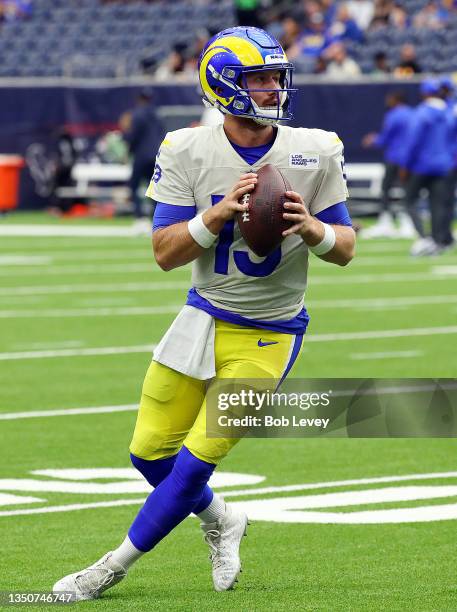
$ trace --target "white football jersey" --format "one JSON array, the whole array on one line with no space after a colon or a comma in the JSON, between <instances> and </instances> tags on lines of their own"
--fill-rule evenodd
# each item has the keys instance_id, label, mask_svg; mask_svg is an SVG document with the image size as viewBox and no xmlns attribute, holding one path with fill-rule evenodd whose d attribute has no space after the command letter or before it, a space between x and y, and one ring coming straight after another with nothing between
<instances>
[{"instance_id":1,"label":"white football jersey","mask_svg":"<svg viewBox=\"0 0 457 612\"><path fill-rule=\"evenodd\" d=\"M153 178L146 194L156 201L179 206L196 207L198 213L208 209L228 193L243 173L259 169L267 163L276 166L290 182L293 190L301 194L307 207L313 215L337 203L345 201L348 196L343 167L343 144L335 133L314 129L279 127L275 141L269 151L252 167L235 151L228 139L222 126L187 128L168 133L160 148ZM286 321L296 316L302 309L307 280L308 250L301 237L294 235L286 238L278 249L266 257L257 257L248 247L241 235L236 221L228 221L214 245L206 250L193 262L192 283L199 294L217 308L251 319L263 321Z\"/></svg>"}]
</instances>

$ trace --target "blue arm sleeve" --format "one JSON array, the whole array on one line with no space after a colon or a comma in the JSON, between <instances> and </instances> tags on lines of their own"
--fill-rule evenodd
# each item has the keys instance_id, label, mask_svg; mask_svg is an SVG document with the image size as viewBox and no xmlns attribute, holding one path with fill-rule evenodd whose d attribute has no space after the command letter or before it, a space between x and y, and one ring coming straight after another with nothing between
<instances>
[{"instance_id":1,"label":"blue arm sleeve","mask_svg":"<svg viewBox=\"0 0 457 612\"><path fill-rule=\"evenodd\" d=\"M168 204L157 201L153 219L153 231L174 224L192 219L196 214L196 206L181 206Z\"/></svg>"},{"instance_id":2,"label":"blue arm sleeve","mask_svg":"<svg viewBox=\"0 0 457 612\"><path fill-rule=\"evenodd\" d=\"M325 223L339 225L343 225L352 227L352 222L347 208L345 202L341 202L331 206L315 215L316 218Z\"/></svg>"}]
</instances>

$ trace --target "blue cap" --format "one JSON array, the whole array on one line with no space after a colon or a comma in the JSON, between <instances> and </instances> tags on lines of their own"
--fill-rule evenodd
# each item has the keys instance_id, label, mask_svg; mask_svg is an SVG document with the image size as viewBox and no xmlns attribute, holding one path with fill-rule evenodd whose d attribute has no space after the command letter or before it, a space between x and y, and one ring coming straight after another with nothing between
<instances>
[{"instance_id":1,"label":"blue cap","mask_svg":"<svg viewBox=\"0 0 457 612\"><path fill-rule=\"evenodd\" d=\"M440 86L446 88L450 90L454 90L455 88L455 84L453 80L450 76L444 76L440 81Z\"/></svg>"},{"instance_id":2,"label":"blue cap","mask_svg":"<svg viewBox=\"0 0 457 612\"><path fill-rule=\"evenodd\" d=\"M441 83L436 79L427 79L422 82L420 86L420 93L425 96L428 95L434 95L438 93L440 89Z\"/></svg>"}]
</instances>

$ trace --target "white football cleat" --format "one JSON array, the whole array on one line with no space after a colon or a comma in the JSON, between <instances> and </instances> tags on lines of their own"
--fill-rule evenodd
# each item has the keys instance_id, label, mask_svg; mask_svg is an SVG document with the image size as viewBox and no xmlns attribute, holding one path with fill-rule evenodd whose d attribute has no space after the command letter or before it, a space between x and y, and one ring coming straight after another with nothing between
<instances>
[{"instance_id":1,"label":"white football cleat","mask_svg":"<svg viewBox=\"0 0 457 612\"><path fill-rule=\"evenodd\" d=\"M379 217L376 223L370 227L361 230L360 237L365 239L380 238L392 238L396 237L397 233L396 228L394 224L392 215L388 212L382 212Z\"/></svg>"},{"instance_id":2,"label":"white football cleat","mask_svg":"<svg viewBox=\"0 0 457 612\"><path fill-rule=\"evenodd\" d=\"M73 594L70 601L76 601L97 599L102 592L110 588L119 582L126 576L127 572L120 564L111 559L112 552L108 552L101 559L91 566L78 572L66 576L54 584L53 589L54 593L64 592Z\"/></svg>"},{"instance_id":3,"label":"white football cleat","mask_svg":"<svg viewBox=\"0 0 457 612\"><path fill-rule=\"evenodd\" d=\"M441 249L434 241L431 237L427 237L423 238L420 238L415 242L413 244L410 251L411 255L416 257L425 256L430 256L437 255L441 253Z\"/></svg>"},{"instance_id":4,"label":"white football cleat","mask_svg":"<svg viewBox=\"0 0 457 612\"><path fill-rule=\"evenodd\" d=\"M248 522L247 516L243 513L235 513L228 505L226 513L219 521L212 523L202 523L201 527L204 532L204 538L210 549L210 559L212 563L212 572L213 582L215 590L219 592L231 589L238 580L238 577L241 571L241 563L239 554L239 550L242 537L246 534Z\"/></svg>"},{"instance_id":5,"label":"white football cleat","mask_svg":"<svg viewBox=\"0 0 457 612\"><path fill-rule=\"evenodd\" d=\"M146 217L141 217L143 218L138 218L134 221L131 229L132 235L137 237L146 236L152 236L152 221Z\"/></svg>"},{"instance_id":6,"label":"white football cleat","mask_svg":"<svg viewBox=\"0 0 457 612\"><path fill-rule=\"evenodd\" d=\"M400 211L397 215L397 219L399 222L399 226L397 232L397 238L411 239L419 237L413 223L409 215L405 211Z\"/></svg>"}]
</instances>

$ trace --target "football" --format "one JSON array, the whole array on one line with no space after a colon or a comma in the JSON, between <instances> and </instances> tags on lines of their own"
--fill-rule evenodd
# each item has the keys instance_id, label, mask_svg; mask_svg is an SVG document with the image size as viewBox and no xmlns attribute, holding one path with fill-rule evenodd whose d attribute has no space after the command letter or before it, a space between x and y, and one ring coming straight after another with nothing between
<instances>
[{"instance_id":1,"label":"football","mask_svg":"<svg viewBox=\"0 0 457 612\"><path fill-rule=\"evenodd\" d=\"M285 192L292 189L290 183L275 166L268 164L257 170L258 181L253 191L243 196L241 201L249 204L248 210L237 214L237 220L242 235L251 250L258 256L265 257L277 248L283 240L282 232L291 226L291 222L284 219L283 214L286 210L282 207L287 199Z\"/></svg>"}]
</instances>

